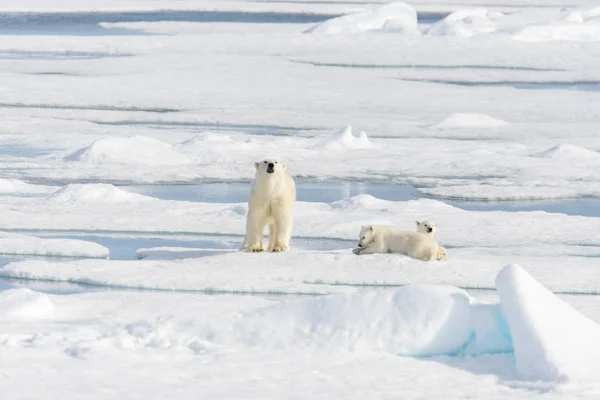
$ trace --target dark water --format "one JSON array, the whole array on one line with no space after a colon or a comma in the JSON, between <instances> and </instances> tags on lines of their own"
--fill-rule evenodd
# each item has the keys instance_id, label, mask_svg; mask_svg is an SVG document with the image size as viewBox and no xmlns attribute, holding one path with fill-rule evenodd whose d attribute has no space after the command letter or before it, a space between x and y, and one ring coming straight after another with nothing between
<instances>
[{"instance_id":1,"label":"dark water","mask_svg":"<svg viewBox=\"0 0 600 400\"><path fill-rule=\"evenodd\" d=\"M214 23L224 22L231 23L252 23L256 24L267 23L291 23L304 24L321 22L339 15L336 14L324 14L281 12L255 12L225 11L178 11L161 10L157 11L103 12L58 12L54 13L36 12L12 13L0 13L0 34L9 35L66 35L89 36L122 35L148 35L148 33L133 29L117 28L104 28L98 23L143 22L158 22L162 21L183 22Z\"/></svg>"}]
</instances>

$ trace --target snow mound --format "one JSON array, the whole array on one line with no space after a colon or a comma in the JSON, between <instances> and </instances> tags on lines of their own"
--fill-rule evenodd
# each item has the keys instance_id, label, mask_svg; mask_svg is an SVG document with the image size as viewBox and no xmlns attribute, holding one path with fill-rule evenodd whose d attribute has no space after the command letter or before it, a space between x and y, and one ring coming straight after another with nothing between
<instances>
[{"instance_id":1,"label":"snow mound","mask_svg":"<svg viewBox=\"0 0 600 400\"><path fill-rule=\"evenodd\" d=\"M50 186L38 185L30 184L18 179L0 179L0 194L44 194L49 192L53 190L54 188Z\"/></svg>"},{"instance_id":2,"label":"snow mound","mask_svg":"<svg viewBox=\"0 0 600 400\"><path fill-rule=\"evenodd\" d=\"M534 154L535 157L545 158L557 160L579 162L600 161L600 153L579 146L568 144L559 144L543 151Z\"/></svg>"},{"instance_id":3,"label":"snow mound","mask_svg":"<svg viewBox=\"0 0 600 400\"><path fill-rule=\"evenodd\" d=\"M90 145L80 149L64 157L64 160L70 162L77 162L95 165L180 165L189 163L189 159L185 156L179 153L168 144L152 138L143 136L124 137L108 137L100 139Z\"/></svg>"},{"instance_id":4,"label":"snow mound","mask_svg":"<svg viewBox=\"0 0 600 400\"><path fill-rule=\"evenodd\" d=\"M508 123L502 120L484 114L472 113L454 113L443 120L431 126L440 129L463 128L495 128L508 125Z\"/></svg>"},{"instance_id":5,"label":"snow mound","mask_svg":"<svg viewBox=\"0 0 600 400\"><path fill-rule=\"evenodd\" d=\"M427 31L427 35L434 36L451 36L470 37L479 34L494 32L497 28L493 21L503 16L501 13L493 12L483 8L475 8L456 11L450 14L440 21L432 25L430 29Z\"/></svg>"},{"instance_id":6,"label":"snow mound","mask_svg":"<svg viewBox=\"0 0 600 400\"><path fill-rule=\"evenodd\" d=\"M120 189L110 184L70 184L61 188L47 197L50 201L58 203L139 203L154 200L153 198L130 192Z\"/></svg>"},{"instance_id":7,"label":"snow mound","mask_svg":"<svg viewBox=\"0 0 600 400\"><path fill-rule=\"evenodd\" d=\"M82 240L68 239L38 238L38 237L7 233L0 233L0 254L21 255L51 256L56 257L75 257L98 258L105 258L109 256L109 249L99 244Z\"/></svg>"},{"instance_id":8,"label":"snow mound","mask_svg":"<svg viewBox=\"0 0 600 400\"><path fill-rule=\"evenodd\" d=\"M483 34L497 33L507 35L516 40L533 42L542 41L568 40L575 41L600 41L600 24L598 24L598 7L586 9L552 8L542 9L538 8L532 9L525 9L507 14L495 12L482 8L478 8L459 10L449 15L442 20L432 25L426 34L432 36L447 36L470 37Z\"/></svg>"},{"instance_id":9,"label":"snow mound","mask_svg":"<svg viewBox=\"0 0 600 400\"><path fill-rule=\"evenodd\" d=\"M23 288L13 289L0 292L0 318L13 319L36 319L49 317L53 314L54 310L53 304L49 296L41 293L36 292Z\"/></svg>"},{"instance_id":10,"label":"snow mound","mask_svg":"<svg viewBox=\"0 0 600 400\"><path fill-rule=\"evenodd\" d=\"M293 347L319 347L344 349L354 351L382 351L398 355L421 356L458 353L470 337L470 296L462 290L451 286L412 285L400 288L311 298L287 302L244 315L233 330L236 339L249 346L264 346L280 348Z\"/></svg>"},{"instance_id":11,"label":"snow mound","mask_svg":"<svg viewBox=\"0 0 600 400\"><path fill-rule=\"evenodd\" d=\"M517 372L525 379L533 380L560 381L576 379L596 379L600 365L600 326L567 304L539 283L521 267L517 265L508 265L501 270L496 279L496 286L500 299L502 309L509 326L513 341Z\"/></svg>"},{"instance_id":12,"label":"snow mound","mask_svg":"<svg viewBox=\"0 0 600 400\"><path fill-rule=\"evenodd\" d=\"M356 149L367 149L375 147L368 138L366 133L361 131L358 136L354 136L352 132L352 128L350 125L341 129L337 132L327 136L317 144L310 147L312 149L324 149L337 151L341 150Z\"/></svg>"},{"instance_id":13,"label":"snow mound","mask_svg":"<svg viewBox=\"0 0 600 400\"><path fill-rule=\"evenodd\" d=\"M314 26L305 31L306 33L336 34L341 33L355 33L378 30L399 32L413 34L418 34L417 14L414 8L409 5L404 3L397 2L383 5L366 11L350 14L335 18L330 19Z\"/></svg>"},{"instance_id":14,"label":"snow mound","mask_svg":"<svg viewBox=\"0 0 600 400\"><path fill-rule=\"evenodd\" d=\"M344 211L353 210L362 210L377 209L389 204L390 202L386 200L379 199L371 195L365 194L361 194L352 197L332 202L330 205L333 209L344 210Z\"/></svg>"}]
</instances>

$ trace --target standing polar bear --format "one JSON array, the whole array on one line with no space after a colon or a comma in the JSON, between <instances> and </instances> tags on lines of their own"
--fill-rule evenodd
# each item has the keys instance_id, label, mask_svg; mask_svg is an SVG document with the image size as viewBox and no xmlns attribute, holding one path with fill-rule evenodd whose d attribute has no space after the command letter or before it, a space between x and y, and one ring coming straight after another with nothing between
<instances>
[{"instance_id":1,"label":"standing polar bear","mask_svg":"<svg viewBox=\"0 0 600 400\"><path fill-rule=\"evenodd\" d=\"M272 159L265 159L255 163L256 172L249 199L245 238L242 244L242 249L247 249L253 252L263 252L263 232L265 225L269 225L269 242L267 250L275 252L288 250L291 236L293 219L293 205L296 199L296 189L294 180L287 172L287 166Z\"/></svg>"},{"instance_id":2,"label":"standing polar bear","mask_svg":"<svg viewBox=\"0 0 600 400\"><path fill-rule=\"evenodd\" d=\"M406 255L410 257L424 261L433 261L445 259L446 253L444 249L429 235L421 232L410 232L397 230L394 226L378 225L362 226L359 236L358 248L352 251L358 255L380 253L398 253Z\"/></svg>"}]
</instances>

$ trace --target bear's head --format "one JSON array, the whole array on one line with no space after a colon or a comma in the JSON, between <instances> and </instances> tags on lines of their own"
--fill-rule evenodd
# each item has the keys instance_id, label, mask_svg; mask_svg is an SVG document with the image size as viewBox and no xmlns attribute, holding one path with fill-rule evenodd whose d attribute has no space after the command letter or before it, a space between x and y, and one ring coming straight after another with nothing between
<instances>
[{"instance_id":1,"label":"bear's head","mask_svg":"<svg viewBox=\"0 0 600 400\"><path fill-rule=\"evenodd\" d=\"M368 225L370 226L362 226L361 229L359 236L358 246L359 248L363 248L367 247L374 242L374 230L373 226Z\"/></svg>"},{"instance_id":2,"label":"bear's head","mask_svg":"<svg viewBox=\"0 0 600 400\"><path fill-rule=\"evenodd\" d=\"M416 221L417 228L417 232L428 234L432 236L435 232L437 228L437 224L429 221Z\"/></svg>"},{"instance_id":3,"label":"bear's head","mask_svg":"<svg viewBox=\"0 0 600 400\"><path fill-rule=\"evenodd\" d=\"M258 162L254 163L256 170L256 175L267 175L267 176L280 173L286 171L287 167L285 164L280 163L276 160L268 158Z\"/></svg>"}]
</instances>

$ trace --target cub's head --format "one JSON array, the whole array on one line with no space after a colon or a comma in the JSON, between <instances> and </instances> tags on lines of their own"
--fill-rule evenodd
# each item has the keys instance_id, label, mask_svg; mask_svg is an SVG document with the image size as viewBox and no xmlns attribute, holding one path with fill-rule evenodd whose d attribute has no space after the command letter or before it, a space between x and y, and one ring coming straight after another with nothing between
<instances>
[{"instance_id":1,"label":"cub's head","mask_svg":"<svg viewBox=\"0 0 600 400\"><path fill-rule=\"evenodd\" d=\"M374 240L374 231L373 226L362 226L361 229L359 236L358 247L360 248L364 248L370 245Z\"/></svg>"},{"instance_id":2,"label":"cub's head","mask_svg":"<svg viewBox=\"0 0 600 400\"><path fill-rule=\"evenodd\" d=\"M427 234L433 236L437 228L437 224L429 221L415 221L416 223L417 228L417 232L419 232Z\"/></svg>"},{"instance_id":3,"label":"cub's head","mask_svg":"<svg viewBox=\"0 0 600 400\"><path fill-rule=\"evenodd\" d=\"M268 176L273 174L277 174L286 171L287 167L285 164L280 163L276 160L268 158L261 161L254 163L256 170L256 174L260 175L264 174Z\"/></svg>"}]
</instances>

